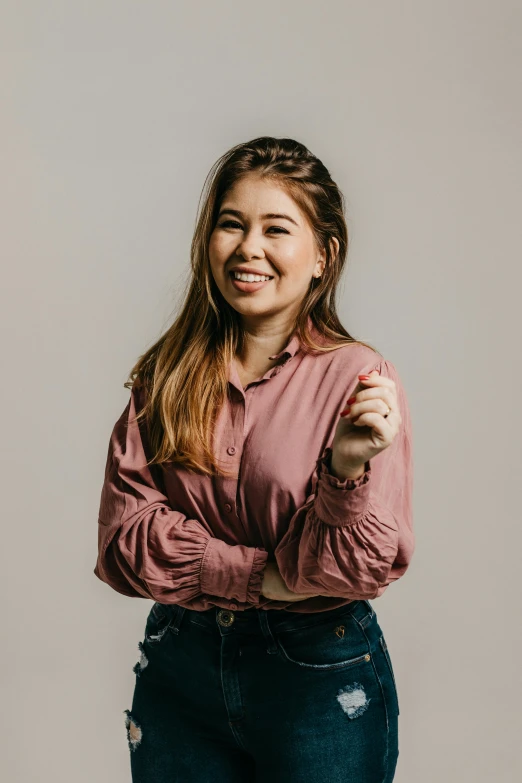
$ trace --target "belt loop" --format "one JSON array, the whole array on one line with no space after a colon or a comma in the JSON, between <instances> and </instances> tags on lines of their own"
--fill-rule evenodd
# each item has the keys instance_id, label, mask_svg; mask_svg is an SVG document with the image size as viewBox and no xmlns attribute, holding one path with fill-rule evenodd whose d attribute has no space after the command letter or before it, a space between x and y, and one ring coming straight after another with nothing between
<instances>
[{"instance_id":1,"label":"belt loop","mask_svg":"<svg viewBox=\"0 0 522 783\"><path fill-rule=\"evenodd\" d=\"M186 608L179 605L173 604L173 614L170 625L172 630L175 634L179 634L180 627Z\"/></svg>"},{"instance_id":2,"label":"belt loop","mask_svg":"<svg viewBox=\"0 0 522 783\"><path fill-rule=\"evenodd\" d=\"M268 618L267 614L269 610L258 609L258 615L262 631L265 638L268 642L267 652L273 654L278 652L278 647L271 630L269 626Z\"/></svg>"}]
</instances>

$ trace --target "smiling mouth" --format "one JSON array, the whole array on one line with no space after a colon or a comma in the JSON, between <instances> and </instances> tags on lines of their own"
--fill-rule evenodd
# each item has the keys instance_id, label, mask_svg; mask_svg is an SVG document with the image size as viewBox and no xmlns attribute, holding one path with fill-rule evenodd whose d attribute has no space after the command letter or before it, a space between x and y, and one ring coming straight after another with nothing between
<instances>
[{"instance_id":1,"label":"smiling mouth","mask_svg":"<svg viewBox=\"0 0 522 783\"><path fill-rule=\"evenodd\" d=\"M243 280L235 278L233 272L230 272L229 278L234 289L239 292L243 293L245 295L252 294L263 289L273 280L273 276L263 276L263 279L259 280Z\"/></svg>"},{"instance_id":2,"label":"smiling mouth","mask_svg":"<svg viewBox=\"0 0 522 783\"><path fill-rule=\"evenodd\" d=\"M237 282L249 283L253 283L266 282L269 280L273 279L274 276L266 275L252 275L252 277L262 277L261 280L252 279L254 280L244 280L235 276L234 269L228 273L231 279ZM248 276L252 273L242 273ZM268 280L265 279L268 278Z\"/></svg>"}]
</instances>

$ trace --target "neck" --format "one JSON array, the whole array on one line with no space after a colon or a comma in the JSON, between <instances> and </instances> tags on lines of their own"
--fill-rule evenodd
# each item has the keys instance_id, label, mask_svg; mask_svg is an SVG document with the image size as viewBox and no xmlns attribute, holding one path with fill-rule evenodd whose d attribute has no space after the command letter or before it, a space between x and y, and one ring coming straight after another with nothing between
<instances>
[{"instance_id":1,"label":"neck","mask_svg":"<svg viewBox=\"0 0 522 783\"><path fill-rule=\"evenodd\" d=\"M268 357L279 353L287 344L293 329L293 321L281 319L277 322L273 321L269 323L260 321L255 322L243 320L244 336L243 350L237 355L237 359L246 367L269 361Z\"/></svg>"}]
</instances>

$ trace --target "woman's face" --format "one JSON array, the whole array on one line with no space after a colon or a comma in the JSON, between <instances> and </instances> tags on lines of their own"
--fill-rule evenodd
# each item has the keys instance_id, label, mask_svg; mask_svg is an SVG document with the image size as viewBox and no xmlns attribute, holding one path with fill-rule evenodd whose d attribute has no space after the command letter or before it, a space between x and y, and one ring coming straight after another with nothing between
<instances>
[{"instance_id":1,"label":"woman's face","mask_svg":"<svg viewBox=\"0 0 522 783\"><path fill-rule=\"evenodd\" d=\"M241 179L223 199L216 225L211 235L209 246L210 267L215 281L226 302L245 317L260 317L284 314L293 319L310 287L312 277L320 277L325 267L325 253L317 249L308 219L289 195L279 187L255 175L247 175ZM240 267L250 268L270 277L267 282L233 282L232 271Z\"/></svg>"}]
</instances>

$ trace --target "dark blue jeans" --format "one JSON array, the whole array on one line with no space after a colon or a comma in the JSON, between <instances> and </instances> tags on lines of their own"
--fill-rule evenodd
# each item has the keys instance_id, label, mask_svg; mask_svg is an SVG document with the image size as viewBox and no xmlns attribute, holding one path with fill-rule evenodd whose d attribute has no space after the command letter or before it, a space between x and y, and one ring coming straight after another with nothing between
<instances>
[{"instance_id":1,"label":"dark blue jeans","mask_svg":"<svg viewBox=\"0 0 522 783\"><path fill-rule=\"evenodd\" d=\"M318 613L300 614L286 610L249 609L235 612L216 607L202 613L175 605L154 604L147 618L143 641L137 643L142 656L135 666L136 681L131 710L124 710L133 783L342 783L389 783L393 780L398 756L398 699L391 661L375 610L367 600L357 600L346 606Z\"/></svg>"}]
</instances>

